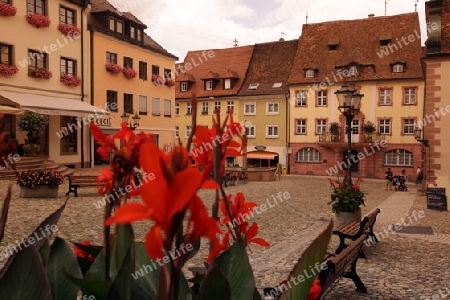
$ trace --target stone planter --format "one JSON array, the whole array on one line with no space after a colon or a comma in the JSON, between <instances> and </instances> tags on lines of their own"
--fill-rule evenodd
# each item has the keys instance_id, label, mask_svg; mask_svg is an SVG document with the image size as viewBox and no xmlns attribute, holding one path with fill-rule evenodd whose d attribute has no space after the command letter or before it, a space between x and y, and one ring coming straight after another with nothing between
<instances>
[{"instance_id":1,"label":"stone planter","mask_svg":"<svg viewBox=\"0 0 450 300\"><path fill-rule=\"evenodd\" d=\"M335 229L339 229L353 221L361 221L362 214L361 213L361 209L359 209L355 212L340 212L335 214L334 221L334 227Z\"/></svg>"},{"instance_id":2,"label":"stone planter","mask_svg":"<svg viewBox=\"0 0 450 300\"><path fill-rule=\"evenodd\" d=\"M236 180L231 180L227 181L227 186L235 186L236 184Z\"/></svg>"},{"instance_id":3,"label":"stone planter","mask_svg":"<svg viewBox=\"0 0 450 300\"><path fill-rule=\"evenodd\" d=\"M238 186L239 185L247 184L247 180L239 180L239 178L236 182Z\"/></svg>"},{"instance_id":4,"label":"stone planter","mask_svg":"<svg viewBox=\"0 0 450 300\"><path fill-rule=\"evenodd\" d=\"M58 197L58 193L59 187L53 187L51 188L47 186L38 186L34 188L20 187L20 197L25 198L56 198Z\"/></svg>"}]
</instances>

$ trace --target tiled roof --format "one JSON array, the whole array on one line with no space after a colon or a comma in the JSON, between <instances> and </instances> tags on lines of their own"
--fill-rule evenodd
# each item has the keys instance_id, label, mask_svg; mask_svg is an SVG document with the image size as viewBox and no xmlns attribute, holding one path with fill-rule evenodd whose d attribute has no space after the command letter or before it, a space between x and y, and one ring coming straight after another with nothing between
<instances>
[{"instance_id":1,"label":"tiled roof","mask_svg":"<svg viewBox=\"0 0 450 300\"><path fill-rule=\"evenodd\" d=\"M257 44L255 45L252 57L246 77L239 93L240 96L251 95L285 94L288 90L288 79L297 50L298 44L298 39L294 40L288 41L281 41ZM255 83L260 83L256 89L248 90L249 85ZM281 87L276 87L280 84L281 82ZM279 84L274 87L275 83Z\"/></svg>"},{"instance_id":2,"label":"tiled roof","mask_svg":"<svg viewBox=\"0 0 450 300\"><path fill-rule=\"evenodd\" d=\"M200 79L206 80L213 79L219 80L219 78L220 78L218 73L210 71L211 72L209 72L204 76Z\"/></svg>"},{"instance_id":3,"label":"tiled roof","mask_svg":"<svg viewBox=\"0 0 450 300\"><path fill-rule=\"evenodd\" d=\"M170 53L164 48L144 32L143 34L144 44L157 52L166 56L168 56L175 59L176 60L178 60L178 57Z\"/></svg>"},{"instance_id":4,"label":"tiled roof","mask_svg":"<svg viewBox=\"0 0 450 300\"><path fill-rule=\"evenodd\" d=\"M423 78L421 63L422 54L418 13L409 13L394 16L376 17L354 20L346 20L303 25L302 34L300 38L296 57L289 80L290 84L324 82L328 76L329 81L335 81L334 76L340 82L342 77L337 76L337 67L347 66L351 64L356 64L363 67L360 76L345 78L349 81L412 78ZM397 61L406 62L405 72L399 73L392 73L391 64ZM305 70L308 66L318 70L315 78L305 78ZM390 38L390 46L380 46L380 40ZM329 42L338 42L337 50L329 50Z\"/></svg>"},{"instance_id":5,"label":"tiled roof","mask_svg":"<svg viewBox=\"0 0 450 300\"><path fill-rule=\"evenodd\" d=\"M135 16L132 13L128 12L121 12L110 3L108 1L104 0L90 0L90 2L92 6L91 11L92 13L105 12L111 12L111 13L119 15L126 19L130 20L147 28L146 24L142 22Z\"/></svg>"},{"instance_id":6,"label":"tiled roof","mask_svg":"<svg viewBox=\"0 0 450 300\"><path fill-rule=\"evenodd\" d=\"M224 97L236 95L241 87L250 61L253 49L253 45L248 46L236 47L230 48L193 51L189 51L186 56L183 63L176 65L176 99L190 99L193 93L198 97ZM213 90L204 90L204 80L206 76L213 76L209 72L217 73L218 78L225 78L220 75L227 74L228 70L232 70L237 78L231 89L227 90L223 89L223 85L220 81ZM195 79L195 81L187 92L180 92L180 78ZM185 72L189 75L188 77Z\"/></svg>"}]
</instances>

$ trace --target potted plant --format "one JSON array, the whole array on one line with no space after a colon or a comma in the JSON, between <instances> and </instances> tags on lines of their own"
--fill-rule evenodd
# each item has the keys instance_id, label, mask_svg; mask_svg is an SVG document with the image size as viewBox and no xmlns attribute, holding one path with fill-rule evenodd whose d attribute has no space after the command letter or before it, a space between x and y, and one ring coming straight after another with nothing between
<instances>
[{"instance_id":1,"label":"potted plant","mask_svg":"<svg viewBox=\"0 0 450 300\"><path fill-rule=\"evenodd\" d=\"M332 188L331 199L328 203L332 207L332 212L336 214L336 220L335 227L338 228L342 227L352 221L357 220L361 220L361 211L360 206L365 205L364 201L365 195L360 189L360 184L363 180L358 177L355 183L347 183L348 177L347 171L344 171L344 177L342 181L335 181L330 178L328 179Z\"/></svg>"},{"instance_id":2,"label":"potted plant","mask_svg":"<svg viewBox=\"0 0 450 300\"><path fill-rule=\"evenodd\" d=\"M62 73L60 78L60 82L61 82L68 86L78 86L81 84L81 80L78 76L74 75L73 75Z\"/></svg>"},{"instance_id":3,"label":"potted plant","mask_svg":"<svg viewBox=\"0 0 450 300\"><path fill-rule=\"evenodd\" d=\"M67 36L76 36L80 34L81 32L79 28L75 25L69 24L59 24L57 28L60 32Z\"/></svg>"},{"instance_id":4,"label":"potted plant","mask_svg":"<svg viewBox=\"0 0 450 300\"><path fill-rule=\"evenodd\" d=\"M333 122L329 124L331 125L330 126L329 131L331 135L331 141L339 141L340 133L340 124L337 122Z\"/></svg>"},{"instance_id":5,"label":"potted plant","mask_svg":"<svg viewBox=\"0 0 450 300\"><path fill-rule=\"evenodd\" d=\"M17 12L17 11L16 7L15 7L10 4L5 3L1 2L0 3L0 16L15 16Z\"/></svg>"},{"instance_id":6,"label":"potted plant","mask_svg":"<svg viewBox=\"0 0 450 300\"><path fill-rule=\"evenodd\" d=\"M39 68L33 69L35 68L32 68L28 69L28 74L31 78L32 77L43 79L48 79L52 78L52 73L50 70L43 68Z\"/></svg>"},{"instance_id":7,"label":"potted plant","mask_svg":"<svg viewBox=\"0 0 450 300\"><path fill-rule=\"evenodd\" d=\"M165 85L170 87L175 85L175 81L171 78L166 78L165 81L164 85L165 83Z\"/></svg>"},{"instance_id":8,"label":"potted plant","mask_svg":"<svg viewBox=\"0 0 450 300\"><path fill-rule=\"evenodd\" d=\"M154 84L158 86L164 84L165 82L164 78L156 74L153 74L152 76L152 80Z\"/></svg>"},{"instance_id":9,"label":"potted plant","mask_svg":"<svg viewBox=\"0 0 450 300\"><path fill-rule=\"evenodd\" d=\"M19 70L17 66L16 65L12 65L0 64L0 76L6 77L10 77L16 74Z\"/></svg>"},{"instance_id":10,"label":"potted plant","mask_svg":"<svg viewBox=\"0 0 450 300\"><path fill-rule=\"evenodd\" d=\"M126 78L131 79L136 77L137 76L137 72L133 69L128 67L124 67L122 70L122 72Z\"/></svg>"},{"instance_id":11,"label":"potted plant","mask_svg":"<svg viewBox=\"0 0 450 300\"><path fill-rule=\"evenodd\" d=\"M113 62L110 62L105 64L106 71L111 73L113 74L117 74L121 72L122 72L122 67Z\"/></svg>"},{"instance_id":12,"label":"potted plant","mask_svg":"<svg viewBox=\"0 0 450 300\"><path fill-rule=\"evenodd\" d=\"M36 171L30 170L26 170L18 173L16 181L20 188L20 197L27 198L53 198L57 197L58 193L58 186L64 183L64 176L60 173L56 171L52 170Z\"/></svg>"},{"instance_id":13,"label":"potted plant","mask_svg":"<svg viewBox=\"0 0 450 300\"><path fill-rule=\"evenodd\" d=\"M40 150L40 146L39 144L31 143L25 143L22 147L23 150L26 156L36 156L37 154Z\"/></svg>"},{"instance_id":14,"label":"potted plant","mask_svg":"<svg viewBox=\"0 0 450 300\"><path fill-rule=\"evenodd\" d=\"M23 148L27 155L32 155L39 151L39 146L36 138L41 130L44 129L47 123L47 118L43 115L33 112L27 111L21 118L18 124L19 131L23 132L27 132L27 138L24 143Z\"/></svg>"},{"instance_id":15,"label":"potted plant","mask_svg":"<svg viewBox=\"0 0 450 300\"><path fill-rule=\"evenodd\" d=\"M246 184L248 179L248 175L247 172L243 171L239 171L238 173L237 171L237 183L240 184Z\"/></svg>"},{"instance_id":16,"label":"potted plant","mask_svg":"<svg viewBox=\"0 0 450 300\"><path fill-rule=\"evenodd\" d=\"M41 14L35 13L30 13L32 14L27 14L25 17L28 23L31 25L35 26L36 28L45 27L49 27L51 23L51 21L48 17Z\"/></svg>"},{"instance_id":17,"label":"potted plant","mask_svg":"<svg viewBox=\"0 0 450 300\"><path fill-rule=\"evenodd\" d=\"M235 186L236 184L237 179L238 179L236 175L237 174L231 173L226 173L224 177L224 180L228 183L225 185L230 186Z\"/></svg>"},{"instance_id":18,"label":"potted plant","mask_svg":"<svg viewBox=\"0 0 450 300\"><path fill-rule=\"evenodd\" d=\"M364 122L363 127L363 132L368 135L366 135L366 142L372 142L373 137L373 133L376 132L376 127L374 123L370 121L366 121L368 122Z\"/></svg>"}]
</instances>

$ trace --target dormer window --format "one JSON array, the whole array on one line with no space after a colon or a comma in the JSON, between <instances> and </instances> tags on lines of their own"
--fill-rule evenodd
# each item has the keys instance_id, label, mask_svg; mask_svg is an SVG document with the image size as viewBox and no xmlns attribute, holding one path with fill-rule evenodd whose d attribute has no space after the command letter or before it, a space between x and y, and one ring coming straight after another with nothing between
<instances>
[{"instance_id":1,"label":"dormer window","mask_svg":"<svg viewBox=\"0 0 450 300\"><path fill-rule=\"evenodd\" d=\"M248 90L256 90L258 88L259 84L260 83L253 83L248 86Z\"/></svg>"},{"instance_id":2,"label":"dormer window","mask_svg":"<svg viewBox=\"0 0 450 300\"><path fill-rule=\"evenodd\" d=\"M389 39L380 39L380 46L388 46L390 44L391 40Z\"/></svg>"},{"instance_id":3,"label":"dormer window","mask_svg":"<svg viewBox=\"0 0 450 300\"><path fill-rule=\"evenodd\" d=\"M109 29L112 31L116 32L120 34L123 34L123 22L113 18L110 19Z\"/></svg>"},{"instance_id":4,"label":"dormer window","mask_svg":"<svg viewBox=\"0 0 450 300\"><path fill-rule=\"evenodd\" d=\"M339 39L334 37L328 40L328 50L331 51L336 51L338 48L339 43Z\"/></svg>"},{"instance_id":5,"label":"dormer window","mask_svg":"<svg viewBox=\"0 0 450 300\"><path fill-rule=\"evenodd\" d=\"M206 80L205 83L205 90L213 90L213 80Z\"/></svg>"},{"instance_id":6,"label":"dormer window","mask_svg":"<svg viewBox=\"0 0 450 300\"><path fill-rule=\"evenodd\" d=\"M187 92L188 90L188 82L181 82L180 85L180 91L183 92Z\"/></svg>"},{"instance_id":7,"label":"dormer window","mask_svg":"<svg viewBox=\"0 0 450 300\"><path fill-rule=\"evenodd\" d=\"M226 90L230 90L231 88L231 84L232 86L231 82L232 80L231 78L227 78L225 79L224 80L224 89Z\"/></svg>"},{"instance_id":8,"label":"dormer window","mask_svg":"<svg viewBox=\"0 0 450 300\"><path fill-rule=\"evenodd\" d=\"M272 88L281 88L282 86L282 82L275 82L272 86Z\"/></svg>"},{"instance_id":9,"label":"dormer window","mask_svg":"<svg viewBox=\"0 0 450 300\"><path fill-rule=\"evenodd\" d=\"M350 66L350 68L348 70L348 77L357 77L359 75L358 68L355 66Z\"/></svg>"},{"instance_id":10,"label":"dormer window","mask_svg":"<svg viewBox=\"0 0 450 300\"><path fill-rule=\"evenodd\" d=\"M134 40L141 41L142 41L142 30L136 27L137 26L130 25L130 38Z\"/></svg>"},{"instance_id":11,"label":"dormer window","mask_svg":"<svg viewBox=\"0 0 450 300\"><path fill-rule=\"evenodd\" d=\"M400 63L397 63L392 65L392 72L395 73L400 73L404 72L405 68L405 65Z\"/></svg>"},{"instance_id":12,"label":"dormer window","mask_svg":"<svg viewBox=\"0 0 450 300\"><path fill-rule=\"evenodd\" d=\"M315 70L313 69L308 69L307 71L306 69L305 76L307 78L314 78L315 76Z\"/></svg>"}]
</instances>

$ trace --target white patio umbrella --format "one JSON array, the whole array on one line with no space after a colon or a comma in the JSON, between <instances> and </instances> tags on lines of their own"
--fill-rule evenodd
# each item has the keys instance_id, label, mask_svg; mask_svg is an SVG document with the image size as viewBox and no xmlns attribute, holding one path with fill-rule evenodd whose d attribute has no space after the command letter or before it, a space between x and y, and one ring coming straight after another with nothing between
<instances>
[{"instance_id":1,"label":"white patio umbrella","mask_svg":"<svg viewBox=\"0 0 450 300\"><path fill-rule=\"evenodd\" d=\"M24 113L24 110L19 108L16 108L9 106L0 105L0 114L10 114L19 115Z\"/></svg>"}]
</instances>

